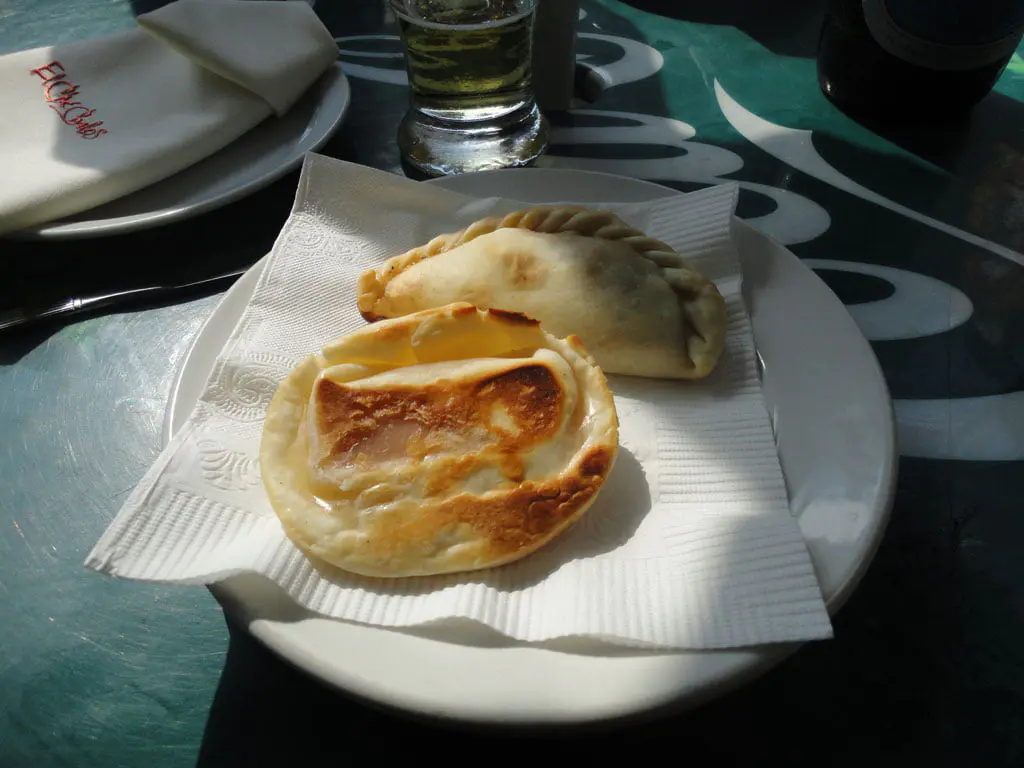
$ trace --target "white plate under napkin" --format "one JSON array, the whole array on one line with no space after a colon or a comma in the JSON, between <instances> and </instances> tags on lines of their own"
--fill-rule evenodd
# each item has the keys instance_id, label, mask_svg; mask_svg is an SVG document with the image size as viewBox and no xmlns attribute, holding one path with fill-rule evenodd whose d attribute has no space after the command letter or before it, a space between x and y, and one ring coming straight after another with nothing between
<instances>
[{"instance_id":1,"label":"white plate under napkin","mask_svg":"<svg viewBox=\"0 0 1024 768\"><path fill-rule=\"evenodd\" d=\"M400 632L323 618L297 605L278 586L258 576L236 576L210 586L213 593L235 621L284 658L324 682L373 701L428 716L501 724L577 723L692 706L719 695L775 665L800 646L796 643L717 651L633 652L573 639L545 646L517 643L469 626ZM763 389L777 431L779 453L791 498L791 505L809 549L830 614L838 611L866 571L883 533L894 493L896 470L893 420L886 386L872 351L839 300L793 253L737 220L735 236L744 275L744 291L764 368ZM480 197L503 196L541 204L569 200L594 205L616 202L641 202L678 194L664 187L634 179L584 171L538 169L470 174L440 179L427 183ZM205 324L183 362L166 410L165 441L183 426L199 398L217 358L247 306L267 261L263 260L233 286Z\"/></svg>"},{"instance_id":2,"label":"white plate under napkin","mask_svg":"<svg viewBox=\"0 0 1024 768\"><path fill-rule=\"evenodd\" d=\"M546 696L550 699L550 691L544 694L545 677L532 674L526 670L522 670L507 677L500 671L503 667L502 659L505 655L497 658L491 653L484 654L497 664L499 669L495 678L480 678L477 684L472 685L460 674L455 675L452 688L445 691L429 691L429 683L426 689L421 690L421 686L430 676L420 680L420 676L414 675L405 686L385 669L376 665L378 658L383 665L391 664L391 669L395 671L401 668L402 672L398 677L408 676L414 670L408 665L396 665L393 658L389 664L387 658L388 653L372 653L369 658L363 653L361 663L367 663L376 670L370 680L353 668L354 676L346 673L347 659L330 652L330 646L325 646L318 642L316 638L326 638L337 632L350 634L355 638L366 637L369 641L375 631L372 627L360 627L343 623L321 621L297 608L291 609L287 607L287 597L284 602L279 598L274 598L271 593L265 593L270 603L256 599L245 605L247 601L244 595L252 596L261 593L259 589L254 590L252 580L247 578L228 579L218 591L229 598L232 596L241 597L242 607L245 617L252 621L251 626L257 634L267 640L275 647L281 648L298 663L331 681L387 701L419 710L439 714L446 714L477 719L487 719L503 716L498 713L503 712L505 717L515 720L561 720L590 719L594 717L602 717L642 709L655 699L664 699L669 695L686 690L696 692L707 689L710 685L719 684L725 679L734 678L737 674L741 674L763 664L764 657L777 658L786 646L777 646L773 649L763 652L744 651L727 653L716 653L709 657L690 653L664 655L656 654L639 665L650 673L657 665L650 659L675 657L679 659L702 658L711 658L718 659L711 665L697 665L698 669L693 671L704 673L689 677L682 686L678 676L655 681L651 679L648 683L653 699L649 696L641 695L635 685L628 685L623 689L618 689L614 686L605 691L605 695L595 696L595 691L591 690L580 697L574 695L574 691L570 690L563 691L575 702L570 704L564 696L558 696L557 701L551 700L545 705L544 700ZM162 538L164 544L173 544L173 540L182 538L172 536L171 540L167 540L167 532L181 527L182 521L174 522L174 516L168 517L161 512L159 500L155 499L156 505L149 508L158 516L147 518L157 523L157 534L160 534L159 528L164 528L164 534L155 536L153 526L142 519L142 527L129 523L128 528L135 528L132 535L125 537L126 528L122 523L120 532L110 537L104 537L105 541L98 546L90 558L90 562L93 566L130 575L134 572L142 575L142 578L161 578L159 574L177 571L180 577L181 557L190 558L195 562L195 557L205 557L202 553L186 545L183 550L180 546L161 547L154 549L147 546ZM340 233L335 225L346 222L359 221L359 210L367 214L365 207L352 212L350 205L341 206L346 202L346 196L337 194L332 195L330 184L311 184L319 189L309 190L309 177L305 176L305 183L294 218L300 219L311 215L314 219L318 216L325 216L332 221L332 227L335 231L334 235L328 233L323 237L314 230L303 233L303 226L292 227L291 232L299 240L292 240L291 245L308 254L318 250L327 259L332 253L345 252L351 253L349 249L349 240L344 231L344 225ZM831 558L834 562L825 562L825 569L822 574L831 596L837 596L836 577L840 578L839 590L845 594L866 561L881 529L891 490L892 469L891 464L880 464L880 470L876 478L877 482L870 488L864 488L864 495L872 503L867 506L871 513L861 515L863 525L859 528L858 545L850 549L850 557ZM691 605L682 611L692 613L689 625L693 630L687 642L693 647L692 643L699 645L701 634L704 642L708 642L712 645L730 644L727 638L729 632L749 632L752 626L757 627L759 623L757 615L741 615L744 610L734 611L725 610L724 614L701 614L698 606ZM822 295L828 297L823 304L827 311L829 301L839 308L839 322L837 326L835 308L831 309L831 318L826 310L821 317L817 327L839 332L838 339L850 341L850 333L853 328L853 341L866 348L861 337L857 334L849 318L835 299L821 286L812 279L809 285L805 279L800 287L801 293L807 294L803 300L807 310L816 312L822 308ZM440 650L437 642L395 633L385 633L378 638L370 641L374 646L383 650L396 644L399 646L411 643L410 650ZM891 463L892 455L891 448L892 426L888 411L884 408L879 415L883 416L883 422L871 418L870 412L861 415L858 425L877 426L881 424L883 428L874 433L885 445L885 435L889 436L889 446L888 457ZM410 186L409 199L401 199L407 194L407 190L392 186L397 179L382 179L377 179L384 188L381 193L386 196L400 208L407 212L414 197ZM792 365L794 361L800 362L800 355L780 355L778 351L772 351L772 357L778 361L789 361L793 372L770 378L774 381L784 381L796 374L801 373L801 369L816 372L818 368L816 360L810 360L810 366ZM254 393L259 391L262 386L259 376L242 375L242 368L237 372L246 380L239 394L249 393L241 400L236 400L240 405ZM536 670L539 674L543 671L549 675L558 665L553 668L546 661L546 651L542 648L536 647L530 652L538 666ZM213 456L215 451L208 456L209 460L216 459L219 464L214 473L222 477L232 474L221 472L225 460L237 466L241 457L236 454L222 454L218 457ZM586 185L574 188L574 194L559 198L587 202L594 189ZM865 377L868 384L878 374L877 365L862 374L851 376L849 381L864 383ZM234 337L246 336L246 327L251 327L255 321L259 326L258 311L239 326ZM190 365L194 372L191 376L191 386L195 393L196 379L196 372L205 377L204 371L208 371L201 360L198 365ZM814 515L819 527L828 519L829 511L826 505ZM846 507L840 506L834 507L831 511L838 512L842 518L847 511L859 511L859 506L847 503ZM308 603L311 596L314 600L318 590L308 591L303 587L299 591L301 600ZM709 560L700 552L700 548L696 547L689 552L698 557L699 561L706 565L715 561L714 557ZM454 649L455 655L446 652L440 655L445 656L447 664L452 664L463 655L458 649ZM597 651L591 646L588 652L599 653L601 657L616 659L623 657L609 650L603 652ZM474 661L479 654L468 649L466 657L471 667L482 661L482 657ZM737 547L750 540L742 535L728 541L728 546ZM750 574L750 567L758 568L757 563L745 562L736 570ZM759 284L754 288L755 296L761 287L760 282L765 278L763 270L755 270ZM884 385L879 389L878 385L866 387L868 391L877 391L882 393L882 403L886 402ZM791 456L795 455L802 461L807 455L807 445L801 451L791 452ZM145 482L140 489L144 497L154 486ZM760 554L770 560L772 556L772 546L762 550ZM438 195L431 196L430 205L443 207L444 203L437 201ZM479 643L479 636L474 637L470 632L468 639L464 638L462 642ZM723 603L719 602L721 595L712 595L714 606L723 607ZM229 527L237 529L239 523L245 524L243 519L227 523ZM518 648L513 656L518 659L529 648ZM253 305L263 305L266 309L265 301L260 300L258 290ZM779 632L779 627L770 627L764 637L770 639L772 631ZM268 352L256 354L266 362L272 353ZM225 382L222 377L217 377L212 385L216 387L218 380L222 389ZM615 179L616 184L621 186L628 185L627 179ZM252 280L246 282L246 289L243 293L243 298L252 287ZM189 397L176 397L175 402L189 402ZM587 665L582 661L569 666L573 669ZM514 178L528 177L540 172L521 172L525 174ZM862 353L853 355L855 361L863 361L864 357ZM553 194L560 187L556 184L551 184L549 191ZM678 605L671 604L664 606L671 611L678 610ZM237 311L240 306L237 299L229 303ZM485 643L490 646L503 647L499 642L498 646L493 639ZM225 352L230 356L232 352L232 343L229 342ZM222 340L224 331L221 320L221 330L213 335L215 339L219 333ZM761 575L768 574L766 581L771 581L769 566ZM728 584L730 568L719 575L725 576ZM530 694L535 683L543 686L535 692ZM777 337L775 349L785 349L784 340L779 347ZM820 449L829 447L826 439L821 445L815 446ZM831 571L831 566L838 566L843 573ZM814 613L812 609L808 613L812 620L810 626L814 627L813 618ZM820 456L827 456L836 452L825 450ZM346 184L342 183L333 192L338 193ZM241 467L241 479L245 479L245 467ZM573 646L570 642L568 646L558 646L570 651ZM265 271L261 269L264 283L268 278ZM809 631L805 637L821 636ZM809 402L813 404L819 400L815 397L810 397ZM278 246L289 241L288 237L284 237ZM288 340L284 346L289 347L295 339ZM790 296L785 301L792 304L794 297ZM136 511L139 499L136 491L135 507ZM485 690L495 695L483 695L479 695ZM769 336L767 348L772 349L771 339ZM803 493L805 488L797 487L797 493ZM134 512L128 516L140 520ZM241 583L247 584L248 588L237 587ZM234 351L240 351L240 347L234 344ZM426 659L421 657L418 663L423 664ZM769 606L770 614L770 600L761 606ZM834 530L826 530L827 534L834 534ZM431 708L432 696L436 706ZM763 624L757 631L765 631ZM288 630L274 629L288 626ZM267 628L265 633L256 628ZM330 271L322 260L323 268ZM804 499L800 504L805 504L809 500ZM853 352L859 351L855 344ZM186 572L189 564L184 562ZM415 659L411 656L409 661L413 663ZM274 615L283 617L275 620ZM457 695L460 689L464 695ZM228 313L228 323L232 322ZM888 423L888 431L883 427ZM772 365L769 360L769 373ZM446 181L455 183L455 179ZM307 205L303 206L303 197ZM165 520L164 524L160 522L161 518ZM359 684L360 679L366 684ZM870 359L869 350L866 357ZM205 332L205 336L209 338L209 334ZM807 624L803 630L807 632ZM649 197L655 197L648 192ZM337 240L340 234L342 240ZM713 565L710 570L716 570ZM672 663L678 667L678 662ZM565 189L564 183L560 188ZM170 564L170 571L166 568ZM838 368L843 368L842 363ZM784 516L788 515L787 509ZM286 234L290 231L286 228ZM798 279L797 284L802 283ZM785 547L791 546L785 543ZM753 610L757 614L759 610ZM723 625L723 617L726 621ZM759 642L755 639L751 642ZM630 667L636 667L631 663ZM627 672L627 676L633 673ZM513 189L515 184L510 185ZM692 603L692 592L690 602ZM755 593L744 593L749 595ZM635 184L639 182L629 182Z\"/></svg>"}]
</instances>

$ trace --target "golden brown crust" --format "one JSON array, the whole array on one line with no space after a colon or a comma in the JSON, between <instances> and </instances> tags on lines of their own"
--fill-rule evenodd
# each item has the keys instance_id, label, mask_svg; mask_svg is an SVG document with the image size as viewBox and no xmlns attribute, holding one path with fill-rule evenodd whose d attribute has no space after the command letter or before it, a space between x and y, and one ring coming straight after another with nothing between
<instances>
[{"instance_id":1,"label":"golden brown crust","mask_svg":"<svg viewBox=\"0 0 1024 768\"><path fill-rule=\"evenodd\" d=\"M342 459L353 460L359 446L370 437L396 425L403 426L404 453L410 458L418 459L444 448L444 437L477 429L485 433L491 446L489 452L512 456L555 433L562 420L564 405L564 394L551 371L543 365L527 365L477 381L461 381L454 385L443 382L427 387L390 387L381 390L345 387L323 377L316 386L315 395L318 433L327 449L321 453L321 464ZM495 406L500 406L512 421L515 431L491 423ZM500 464L509 480L518 481L522 476L507 459Z\"/></svg>"},{"instance_id":2,"label":"golden brown crust","mask_svg":"<svg viewBox=\"0 0 1024 768\"><path fill-rule=\"evenodd\" d=\"M481 554L496 565L516 559L548 542L577 519L594 500L614 462L614 453L601 445L587 449L580 462L578 472L547 482L525 482L510 490L482 496L459 494L437 503L421 506L417 515L399 518L389 517L371 533L369 553L382 556L415 549L444 529L462 524L467 525L487 542L487 550Z\"/></svg>"},{"instance_id":3,"label":"golden brown crust","mask_svg":"<svg viewBox=\"0 0 1024 768\"><path fill-rule=\"evenodd\" d=\"M528 317L522 313L509 311L498 309L488 309L489 315L497 320L505 322L512 325L535 326L540 326L538 321Z\"/></svg>"}]
</instances>

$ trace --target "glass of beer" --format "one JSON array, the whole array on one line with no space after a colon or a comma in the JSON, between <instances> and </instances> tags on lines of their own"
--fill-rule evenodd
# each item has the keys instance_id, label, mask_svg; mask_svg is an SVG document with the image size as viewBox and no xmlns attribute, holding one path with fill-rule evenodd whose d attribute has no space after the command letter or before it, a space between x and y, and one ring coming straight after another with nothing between
<instances>
[{"instance_id":1,"label":"glass of beer","mask_svg":"<svg viewBox=\"0 0 1024 768\"><path fill-rule=\"evenodd\" d=\"M531 49L536 0L389 0L400 29L410 88L410 107L399 127L398 142L404 161L428 177L528 165L547 148L548 127L536 104L531 83Z\"/></svg>"}]
</instances>

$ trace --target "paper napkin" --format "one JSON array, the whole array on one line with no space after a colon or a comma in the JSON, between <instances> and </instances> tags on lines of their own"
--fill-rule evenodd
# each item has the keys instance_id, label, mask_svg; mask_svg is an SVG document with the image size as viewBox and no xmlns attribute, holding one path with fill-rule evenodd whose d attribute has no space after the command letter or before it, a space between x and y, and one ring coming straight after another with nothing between
<instances>
[{"instance_id":1,"label":"paper napkin","mask_svg":"<svg viewBox=\"0 0 1024 768\"><path fill-rule=\"evenodd\" d=\"M640 205L609 206L633 224L687 253L702 271L717 281L729 308L725 356L710 378L697 382L610 377L620 419L620 455L595 504L571 530L540 551L512 565L476 573L394 580L376 580L336 573L322 576L286 538L264 494L257 467L262 417L278 382L304 357L335 337L363 326L354 297L359 272L443 232L455 231L483 215L514 210L524 204L504 199L474 199L375 170L313 155L307 157L292 213L269 256L252 299L222 353L197 408L144 477L86 561L90 568L125 578L203 584L244 572L257 572L277 582L299 603L326 616L387 627L407 626L459 617L477 620L521 641L538 641L565 636L587 636L624 644L668 648L717 648L828 637L831 627L801 534L790 512L769 418L760 389L750 324L741 295L741 275L729 231L738 188L730 184Z\"/></svg>"}]
</instances>

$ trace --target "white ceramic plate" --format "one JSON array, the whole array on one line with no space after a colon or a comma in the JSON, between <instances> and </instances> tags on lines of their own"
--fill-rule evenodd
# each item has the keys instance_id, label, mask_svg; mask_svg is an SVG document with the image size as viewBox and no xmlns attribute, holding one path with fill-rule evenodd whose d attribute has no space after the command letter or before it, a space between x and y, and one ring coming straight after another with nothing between
<instances>
[{"instance_id":1,"label":"white ceramic plate","mask_svg":"<svg viewBox=\"0 0 1024 768\"><path fill-rule=\"evenodd\" d=\"M129 195L69 217L12 233L10 237L21 239L75 239L110 235L159 226L191 217L227 204L265 187L300 164L304 155L321 147L339 126L350 103L350 88L340 64L334 64L285 115L279 118L271 117L217 153L174 175Z\"/></svg>"},{"instance_id":2,"label":"white ceramic plate","mask_svg":"<svg viewBox=\"0 0 1024 768\"><path fill-rule=\"evenodd\" d=\"M227 611L270 648L319 679L374 702L428 716L500 724L565 724L634 716L661 709L693 705L724 692L776 664L799 647L795 644L715 652L647 653L617 649L594 642L568 641L541 648L513 642L481 629L391 631L320 618L297 606L277 587L261 577L231 577L212 589ZM764 393L771 412L792 506L806 538L829 609L837 610L862 576L884 531L894 491L896 470L893 420L888 392L873 353L842 304L817 276L786 249L737 219L736 232L748 304L763 366ZM534 169L465 175L430 182L476 196L500 196L532 202L639 202L677 193L647 182L588 172ZM168 407L167 435L187 419L221 349L248 301L262 267L262 261L232 287L198 336L183 366Z\"/></svg>"}]
</instances>

